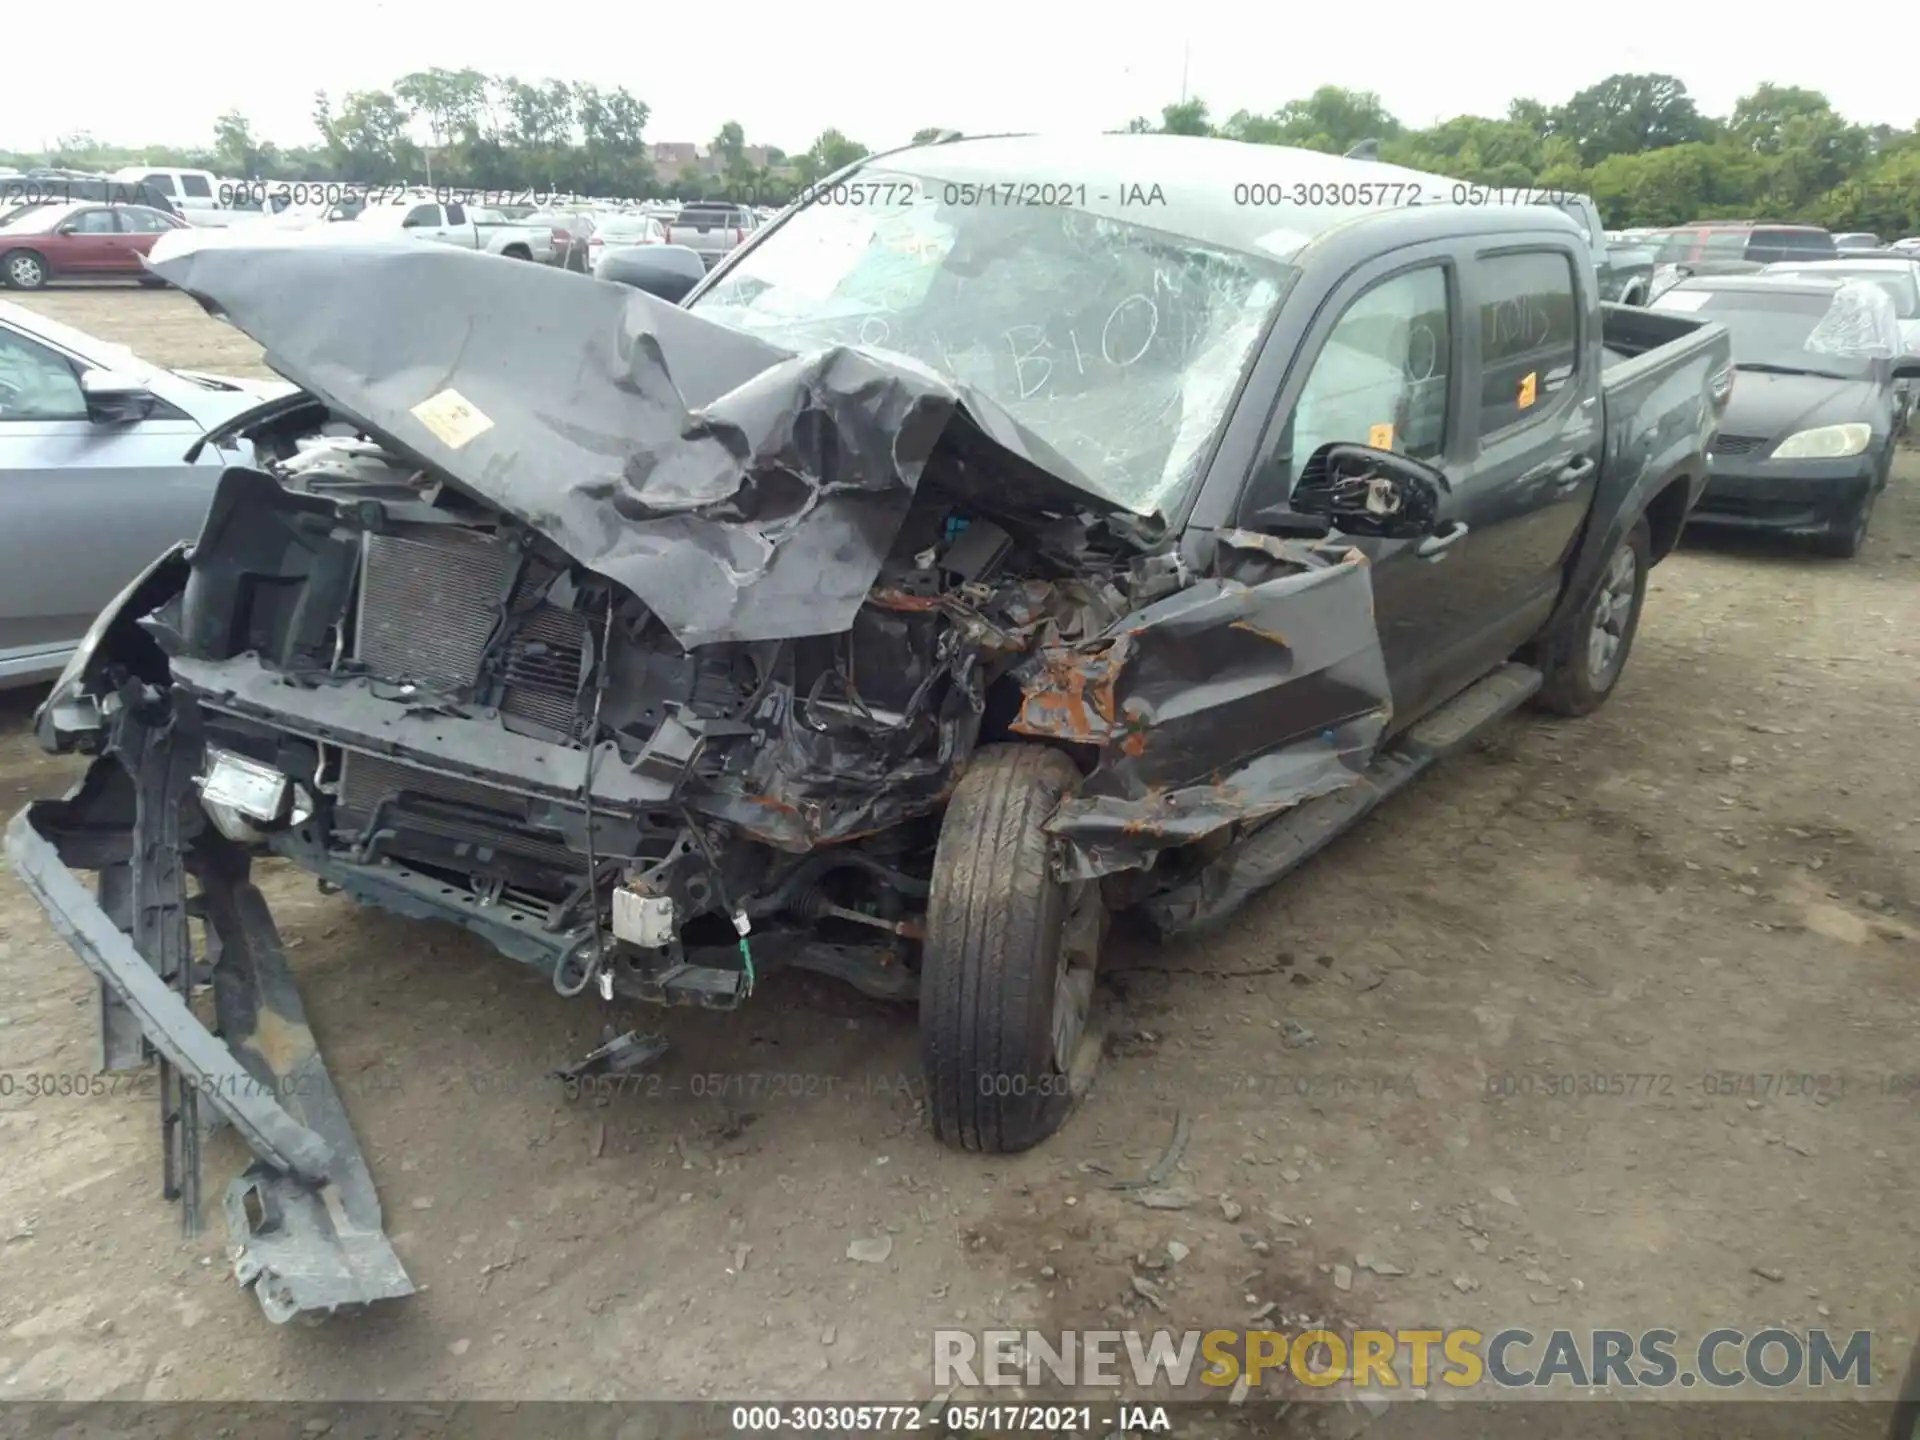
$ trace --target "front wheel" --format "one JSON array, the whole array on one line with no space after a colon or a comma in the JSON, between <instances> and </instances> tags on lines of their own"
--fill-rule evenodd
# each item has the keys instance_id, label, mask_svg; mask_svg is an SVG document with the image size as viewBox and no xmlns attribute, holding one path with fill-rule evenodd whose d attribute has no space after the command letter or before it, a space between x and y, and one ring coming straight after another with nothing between
<instances>
[{"instance_id":1,"label":"front wheel","mask_svg":"<svg viewBox=\"0 0 1920 1440\"><path fill-rule=\"evenodd\" d=\"M1864 546L1878 489L1869 489L1859 500L1853 510L1830 530L1814 539L1811 543L1815 552L1843 559L1856 558Z\"/></svg>"},{"instance_id":2,"label":"front wheel","mask_svg":"<svg viewBox=\"0 0 1920 1440\"><path fill-rule=\"evenodd\" d=\"M48 267L43 257L33 251L17 250L6 255L0 265L0 274L9 288L21 290L37 290L44 286L48 278Z\"/></svg>"},{"instance_id":3,"label":"front wheel","mask_svg":"<svg viewBox=\"0 0 1920 1440\"><path fill-rule=\"evenodd\" d=\"M1630 652L1644 601L1651 556L1650 527L1642 515L1624 535L1602 569L1600 579L1588 601L1561 632L1546 644L1540 660L1545 682L1535 698L1536 706L1551 713L1573 717L1589 714L1605 702L1615 686Z\"/></svg>"},{"instance_id":4,"label":"front wheel","mask_svg":"<svg viewBox=\"0 0 1920 1440\"><path fill-rule=\"evenodd\" d=\"M974 1152L1009 1153L1028 1149L1058 1130L1075 1102L1075 1062L1091 1008L1094 970L1105 920L1097 882L1062 883L1052 876L1045 822L1081 777L1066 755L1043 747L1017 744L983 747L972 759L944 816L936 850L921 974L920 1043L932 1132L945 1145Z\"/></svg>"}]
</instances>

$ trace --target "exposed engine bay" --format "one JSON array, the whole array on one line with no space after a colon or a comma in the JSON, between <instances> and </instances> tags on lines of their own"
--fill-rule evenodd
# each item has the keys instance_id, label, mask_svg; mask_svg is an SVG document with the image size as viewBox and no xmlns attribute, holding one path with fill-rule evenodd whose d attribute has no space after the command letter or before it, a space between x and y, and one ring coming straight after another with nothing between
<instances>
[{"instance_id":1,"label":"exposed engine bay","mask_svg":"<svg viewBox=\"0 0 1920 1440\"><path fill-rule=\"evenodd\" d=\"M982 735L1018 728L1035 658L1097 637L1149 587L1167 588L1133 533L1090 520L1034 526L988 518L941 495L936 460L853 627L844 634L681 647L644 602L580 566L545 537L358 436L256 437L272 473L234 470L224 480L183 590L145 622L228 775L258 774L269 799L209 800L209 812L231 840L263 845L375 904L417 896L491 934L516 934L510 953L548 968L565 994L592 981L642 998L726 1006L745 996L754 970L795 958L886 996L911 995L911 952L926 894L935 816Z\"/></svg>"},{"instance_id":2,"label":"exposed engine bay","mask_svg":"<svg viewBox=\"0 0 1920 1440\"><path fill-rule=\"evenodd\" d=\"M245 438L255 463L225 470L198 541L165 553L101 615L35 720L43 746L100 756L67 798L30 804L7 829L11 865L99 981L104 1069L160 1062L167 1191L196 1226L203 1098L260 1157L226 1192L237 1274L276 1320L406 1295L413 1286L386 1239L369 1171L317 1050L251 859L270 853L367 905L459 924L574 994L731 1010L781 965L825 972L880 998L927 1000L929 966L963 966L941 906L985 813L983 785L1019 790L1043 973L1000 988L1031 1008L1020 1065L1063 1075L1081 1032L1107 912L1173 893L1183 916L1231 902L1242 882L1222 861L1235 840L1302 802L1354 787L1387 730L1392 710L1366 563L1356 551L1268 534L1174 528L1123 509L990 401L903 358L841 346L794 356L623 288L408 241L354 246L350 265L323 246L190 239L153 269L253 336L302 392L266 402L203 441ZM967 1148L1021 1148L1057 1126L1067 1091L1039 1085L997 1107L983 1137L971 1112L953 1122ZM931 1043L950 1099L977 1099L979 1056L943 1032ZM661 1045L630 1032L560 1074L648 1063Z\"/></svg>"}]
</instances>

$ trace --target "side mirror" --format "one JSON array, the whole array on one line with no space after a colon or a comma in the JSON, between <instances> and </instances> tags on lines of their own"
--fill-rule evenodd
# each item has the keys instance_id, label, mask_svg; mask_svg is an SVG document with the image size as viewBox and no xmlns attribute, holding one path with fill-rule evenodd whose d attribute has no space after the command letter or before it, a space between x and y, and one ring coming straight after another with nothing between
<instances>
[{"instance_id":1,"label":"side mirror","mask_svg":"<svg viewBox=\"0 0 1920 1440\"><path fill-rule=\"evenodd\" d=\"M1304 515L1322 517L1345 534L1393 539L1416 539L1436 533L1440 501L1452 489L1444 473L1435 467L1399 453L1351 443L1334 443L1321 447L1310 457L1291 498L1291 510Z\"/></svg>"},{"instance_id":2,"label":"side mirror","mask_svg":"<svg viewBox=\"0 0 1920 1440\"><path fill-rule=\"evenodd\" d=\"M75 223L69 222L63 224L56 228L55 234L61 236L71 236L78 233L78 227Z\"/></svg>"},{"instance_id":3,"label":"side mirror","mask_svg":"<svg viewBox=\"0 0 1920 1440\"><path fill-rule=\"evenodd\" d=\"M133 377L116 372L95 369L86 371L81 377L81 388L87 404L88 418L97 424L122 424L146 418L155 408L157 399L144 383Z\"/></svg>"}]
</instances>

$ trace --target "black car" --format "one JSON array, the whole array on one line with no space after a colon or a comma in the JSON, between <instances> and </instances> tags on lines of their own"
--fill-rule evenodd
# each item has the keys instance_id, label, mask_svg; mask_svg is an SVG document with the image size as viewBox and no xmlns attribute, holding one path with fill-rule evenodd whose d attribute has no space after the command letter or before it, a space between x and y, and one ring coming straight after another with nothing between
<instances>
[{"instance_id":1,"label":"black car","mask_svg":"<svg viewBox=\"0 0 1920 1440\"><path fill-rule=\"evenodd\" d=\"M1653 309L1717 320L1731 332L1737 380L1713 450L1713 475L1689 525L1769 531L1808 541L1823 552L1845 557L1856 555L1865 539L1873 503L1888 479L1896 439L1896 372L1920 373L1920 356L1903 359L1893 304L1884 288L1870 282L1759 275L1688 278L1655 299Z\"/></svg>"}]
</instances>

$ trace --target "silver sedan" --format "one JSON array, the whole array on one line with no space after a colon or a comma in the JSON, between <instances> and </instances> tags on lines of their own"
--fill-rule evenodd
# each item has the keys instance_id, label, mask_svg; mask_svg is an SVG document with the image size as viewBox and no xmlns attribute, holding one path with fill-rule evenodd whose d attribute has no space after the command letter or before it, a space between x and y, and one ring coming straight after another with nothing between
<instances>
[{"instance_id":1,"label":"silver sedan","mask_svg":"<svg viewBox=\"0 0 1920 1440\"><path fill-rule=\"evenodd\" d=\"M0 689L56 677L100 610L170 544L197 536L223 467L251 459L244 449L206 447L192 465L183 456L205 433L261 401L293 391L290 385L166 370L141 361L130 350L0 302Z\"/></svg>"}]
</instances>

